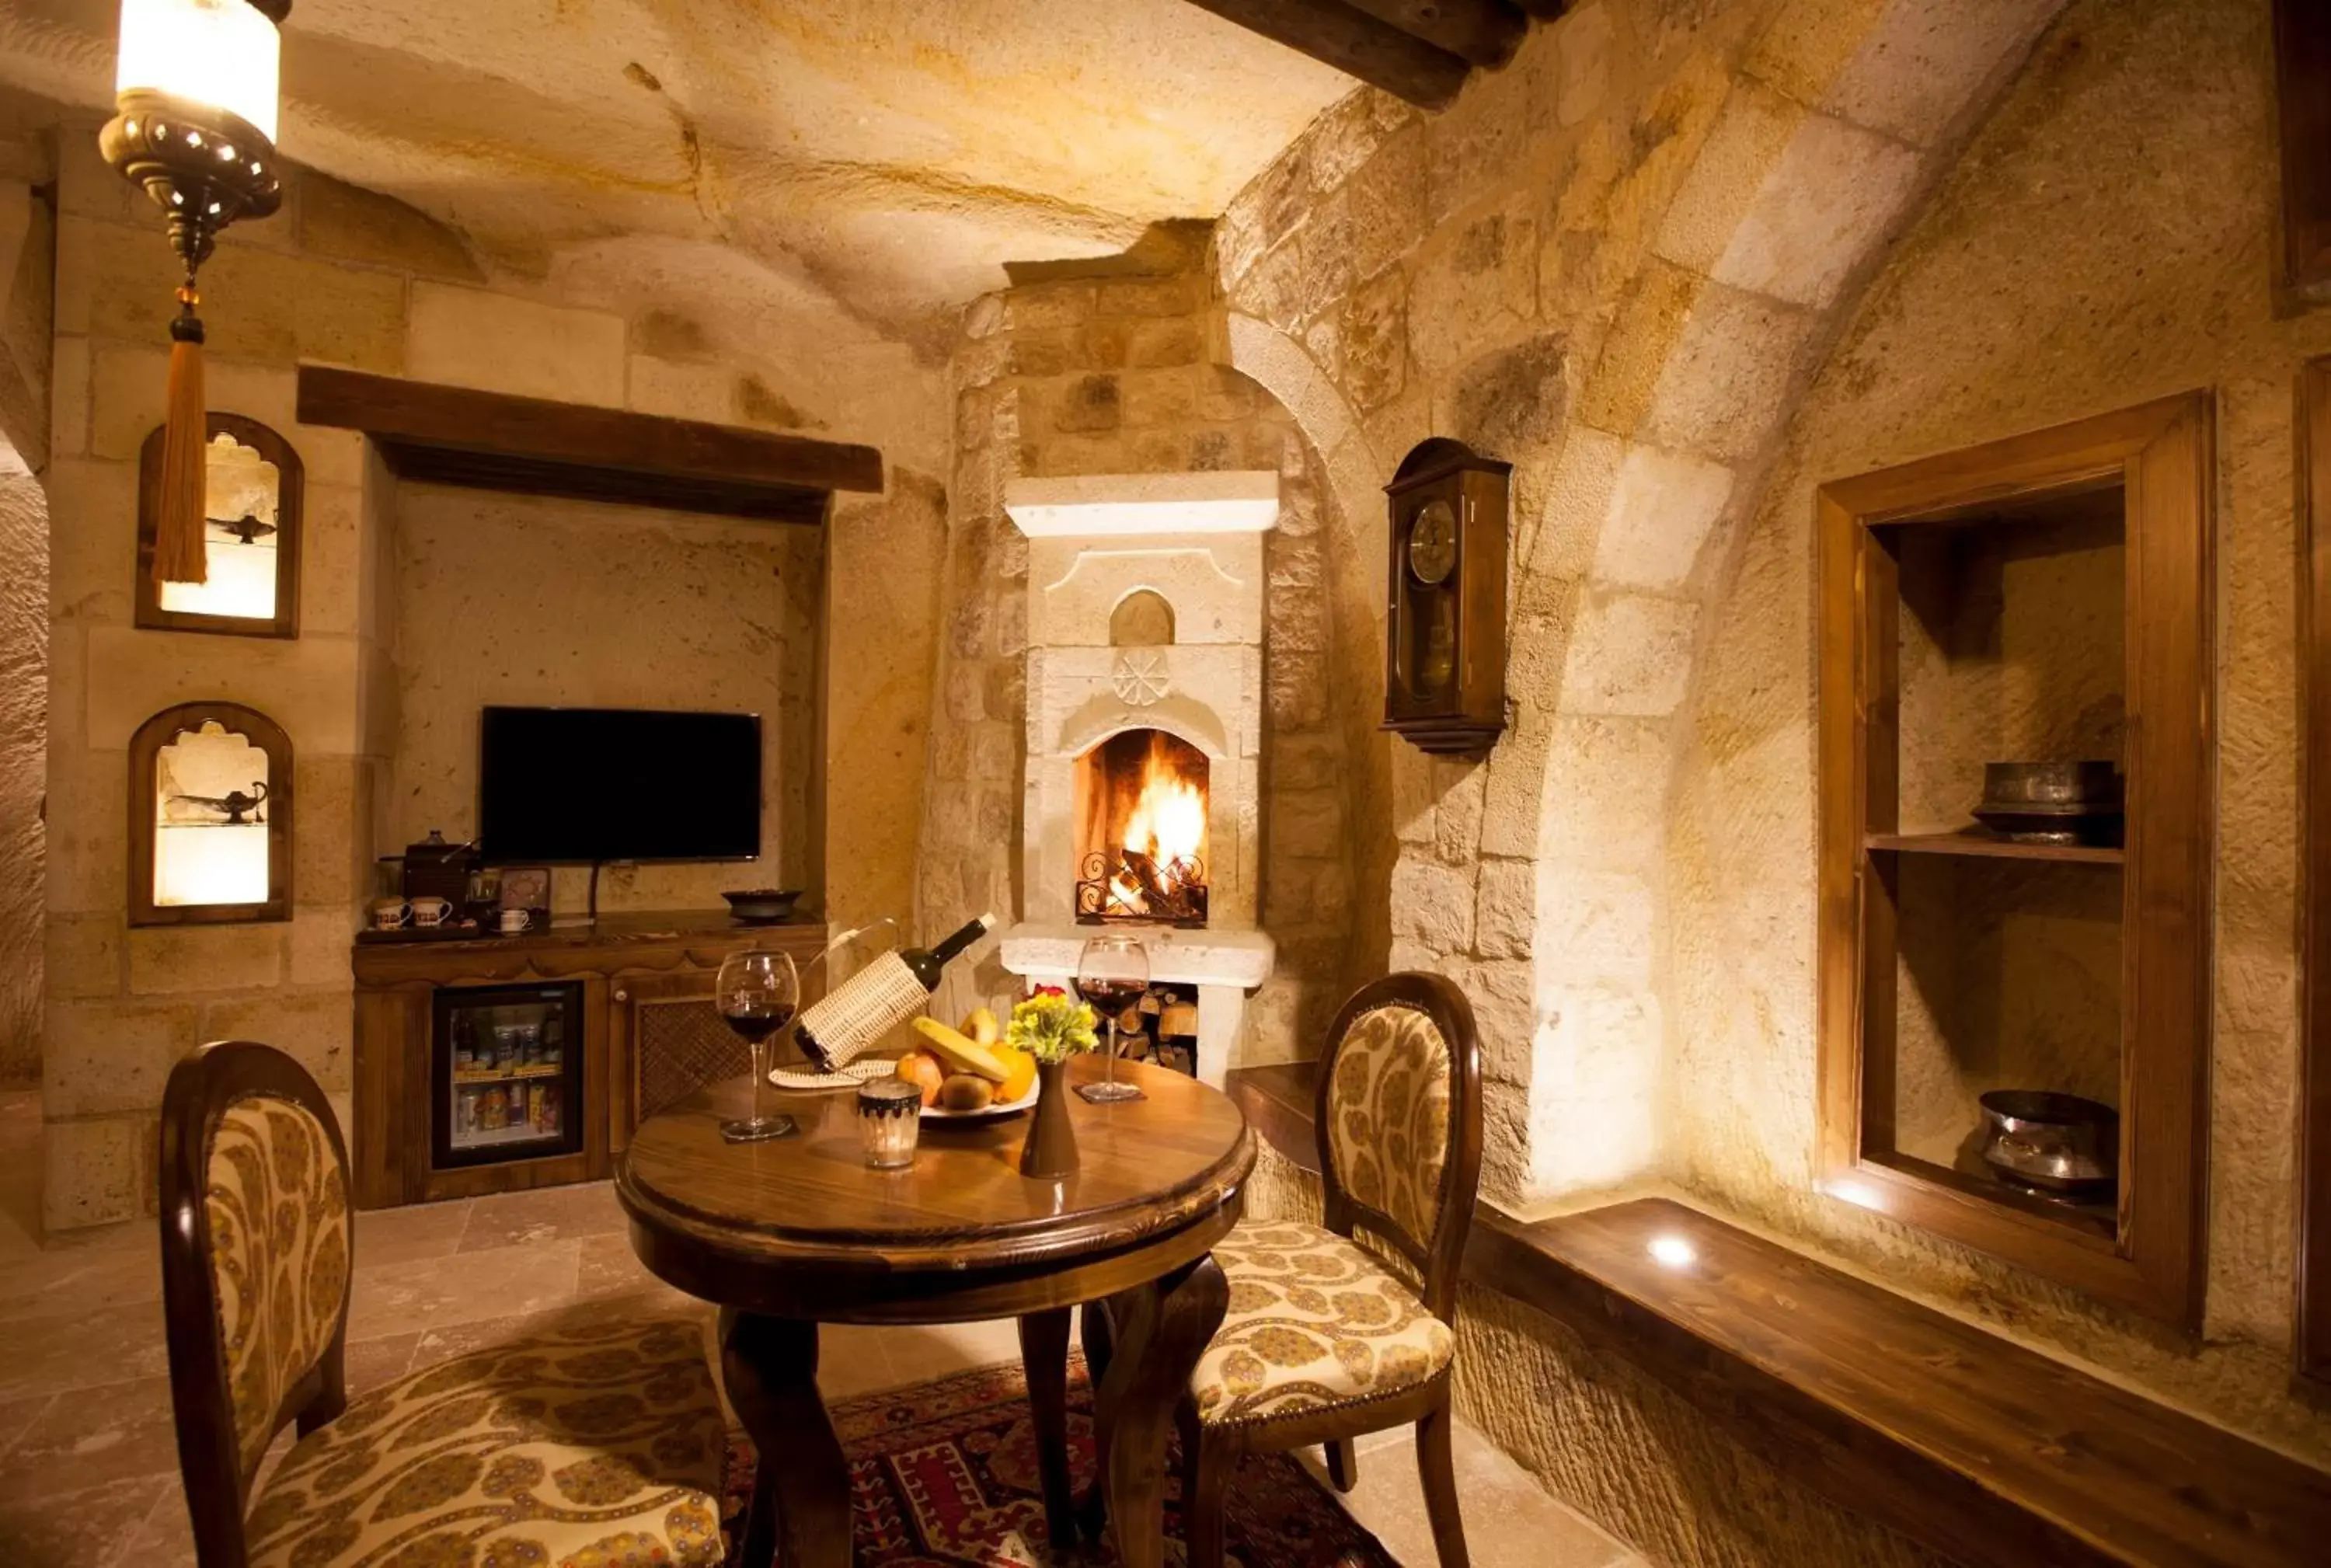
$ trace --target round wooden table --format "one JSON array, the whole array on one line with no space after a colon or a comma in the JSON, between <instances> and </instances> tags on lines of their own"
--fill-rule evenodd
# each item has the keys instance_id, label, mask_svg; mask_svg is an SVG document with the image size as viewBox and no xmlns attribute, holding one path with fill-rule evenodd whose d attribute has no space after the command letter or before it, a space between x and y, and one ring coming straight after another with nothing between
<instances>
[{"instance_id":1,"label":"round wooden table","mask_svg":"<svg viewBox=\"0 0 2331 1568\"><path fill-rule=\"evenodd\" d=\"M1047 1518L1056 1544L1071 1544L1080 1528L1066 1459L1066 1360L1071 1308L1084 1304L1087 1360L1094 1380L1099 1486L1080 1523L1088 1534L1110 1518L1127 1568L1160 1564L1166 1433L1195 1362L1223 1317L1228 1293L1209 1250L1236 1222L1256 1147L1240 1109L1223 1094L1170 1069L1119 1062L1148 1098L1103 1106L1070 1098L1081 1168L1063 1182L1030 1180L1016 1170L1027 1116L967 1125L925 1121L914 1166L885 1173L864 1164L853 1091L770 1096L803 1129L798 1136L745 1145L722 1142L718 1123L745 1111L751 1084L743 1077L709 1086L642 1124L617 1165L616 1188L639 1259L668 1284L720 1306L723 1381L760 1455L743 1561L758 1568L780 1547L786 1568L838 1568L852 1562L848 1468L815 1383L820 1322L911 1325L1017 1317L1042 1465ZM1071 1063L1071 1084L1099 1076L1099 1062Z\"/></svg>"}]
</instances>

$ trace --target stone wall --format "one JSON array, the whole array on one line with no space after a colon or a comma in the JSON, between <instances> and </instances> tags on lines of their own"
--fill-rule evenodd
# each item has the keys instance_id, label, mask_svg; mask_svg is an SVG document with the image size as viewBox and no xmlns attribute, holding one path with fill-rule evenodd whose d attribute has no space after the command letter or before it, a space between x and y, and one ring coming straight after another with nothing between
<instances>
[{"instance_id":1,"label":"stone wall","mask_svg":"<svg viewBox=\"0 0 2331 1568\"><path fill-rule=\"evenodd\" d=\"M1833 1250L1864 1273L2083 1359L2224 1422L2331 1458L2331 1420L2288 1397L2298 1030L2298 535L2294 514L2294 385L2301 362L2331 350L2331 312L2285 313L2276 307L2276 153L2267 0L2171 0L2138 8L2080 0L2062 17L1876 284L1804 403L1744 543L1723 562L1691 701L1671 821L1670 888L1676 979L1670 1117L1677 1174L1707 1197ZM1812 1194L1815 1025L1813 488L1831 480L2198 388L2215 390L2218 462L2218 820L2207 1307L2203 1344L2187 1347L1976 1255Z\"/></svg>"},{"instance_id":2,"label":"stone wall","mask_svg":"<svg viewBox=\"0 0 2331 1568\"><path fill-rule=\"evenodd\" d=\"M0 126L0 1086L35 1082L39 1078L45 832L42 822L47 694L47 504L35 478L48 468L48 376L52 332L54 215L46 187L54 174L51 138L37 127Z\"/></svg>"},{"instance_id":3,"label":"stone wall","mask_svg":"<svg viewBox=\"0 0 2331 1568\"><path fill-rule=\"evenodd\" d=\"M820 892L823 845L811 838L815 796L822 791L815 745L822 565L818 530L745 520L408 483L396 490L393 575L396 717L385 844L404 845L439 827L456 842L477 832L479 715L486 705L684 708L760 715L763 733L762 841L756 864L661 864L608 868L600 879L602 910L719 908L723 889L773 885ZM579 867L554 869L555 908L585 908L589 874ZM654 810L654 803L627 802L615 810Z\"/></svg>"},{"instance_id":4,"label":"stone wall","mask_svg":"<svg viewBox=\"0 0 2331 1568\"><path fill-rule=\"evenodd\" d=\"M1171 225L1138 249L1146 266L1063 264L969 308L954 364L957 445L948 527L946 635L937 683L918 927L934 935L985 908L1013 919L1024 906L1017 882L1023 779L1026 545L1002 508L1010 477L1250 469L1281 474L1281 515L1265 542L1264 825L1260 923L1278 942L1277 973L1248 1007L1250 1060L1311 1055L1366 946L1364 922L1355 920L1356 841L1368 839L1365 796L1346 784L1354 759L1337 702L1342 622L1365 614L1342 597L1339 524L1316 459L1279 405L1242 374L1207 363L1204 226ZM991 962L951 980L949 1005L1010 997L1017 982Z\"/></svg>"},{"instance_id":5,"label":"stone wall","mask_svg":"<svg viewBox=\"0 0 2331 1568\"><path fill-rule=\"evenodd\" d=\"M47 1224L59 1229L130 1218L153 1204L154 1120L169 1063L195 1042L226 1035L262 1039L292 1050L338 1098L350 1084L347 946L372 884L374 853L403 841L388 785L396 737L395 484L359 435L295 423L295 366L303 360L656 413L836 434L884 447L907 502L862 497L837 508L833 533L847 537L863 518L892 539L931 509L937 378L914 376L910 354L852 323L834 324L813 363L739 359L714 325L649 298L594 296L575 279L485 278L461 237L388 198L296 171L280 216L230 231L205 275L210 404L272 425L301 453L308 480L301 637L285 643L134 630L130 622L138 445L160 417L172 271L151 208L98 159L90 125L60 129L51 512L51 679L44 1088ZM197 697L244 700L284 725L297 751L296 916L287 926L126 930L126 744L136 725L164 706ZM829 663L878 668L928 631L835 612ZM831 789L915 806L920 782L849 774L828 763ZM903 881L912 843L894 837L880 846L890 881ZM864 605L870 591L853 586L837 603ZM874 422L835 427L844 407Z\"/></svg>"},{"instance_id":6,"label":"stone wall","mask_svg":"<svg viewBox=\"0 0 2331 1568\"><path fill-rule=\"evenodd\" d=\"M1346 515L1368 520L1359 556L1382 580L1381 485L1407 449L1428 433L1455 436L1515 465L1508 733L1486 762L1436 761L1399 745L1390 754L1398 863L1391 877L1392 964L1450 972L1471 994L1485 1030L1489 1190L1517 1199L1614 1186L1659 1167L1666 1031L1665 797L1709 568L1776 447L1780 424L1885 246L2058 0L1780 1L1715 8L1596 0L1534 32L1507 68L1477 76L1448 111L1428 117L1368 90L1331 109L1236 199L1216 229L1222 354L1280 396L1319 452Z\"/></svg>"},{"instance_id":7,"label":"stone wall","mask_svg":"<svg viewBox=\"0 0 2331 1568\"><path fill-rule=\"evenodd\" d=\"M43 821L48 692L46 614L47 507L39 485L28 471L8 471L17 453L0 450L0 1087L36 1083L40 1076L45 834Z\"/></svg>"}]
</instances>

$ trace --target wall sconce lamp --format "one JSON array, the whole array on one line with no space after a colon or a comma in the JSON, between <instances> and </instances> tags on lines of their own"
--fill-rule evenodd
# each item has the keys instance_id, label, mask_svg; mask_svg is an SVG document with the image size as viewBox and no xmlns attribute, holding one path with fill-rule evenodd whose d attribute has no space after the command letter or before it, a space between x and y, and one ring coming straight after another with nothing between
<instances>
[{"instance_id":1,"label":"wall sconce lamp","mask_svg":"<svg viewBox=\"0 0 2331 1568\"><path fill-rule=\"evenodd\" d=\"M281 27L291 0L121 0L116 116L100 133L100 149L109 164L150 195L165 213L172 247L186 269L172 337L160 506L151 574L157 583L205 583L205 423L197 274L221 230L243 217L264 218L281 205L281 186L275 166Z\"/></svg>"}]
</instances>

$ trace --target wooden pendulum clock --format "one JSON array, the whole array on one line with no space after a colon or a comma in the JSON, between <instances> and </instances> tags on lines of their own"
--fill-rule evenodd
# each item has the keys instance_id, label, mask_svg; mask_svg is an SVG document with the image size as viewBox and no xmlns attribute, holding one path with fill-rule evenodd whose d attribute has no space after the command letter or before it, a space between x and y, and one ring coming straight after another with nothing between
<instances>
[{"instance_id":1,"label":"wooden pendulum clock","mask_svg":"<svg viewBox=\"0 0 2331 1568\"><path fill-rule=\"evenodd\" d=\"M1479 456L1459 441L1432 437L1413 449L1386 489L1390 509L1385 727L1430 754L1479 755L1491 748L1505 726L1507 542L1510 464Z\"/></svg>"}]
</instances>

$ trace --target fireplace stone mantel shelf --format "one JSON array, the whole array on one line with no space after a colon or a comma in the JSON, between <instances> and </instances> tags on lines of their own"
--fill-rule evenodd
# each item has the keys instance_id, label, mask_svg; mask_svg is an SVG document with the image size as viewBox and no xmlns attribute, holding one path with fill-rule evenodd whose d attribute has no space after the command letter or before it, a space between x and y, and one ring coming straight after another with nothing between
<instances>
[{"instance_id":1,"label":"fireplace stone mantel shelf","mask_svg":"<svg viewBox=\"0 0 2331 1568\"><path fill-rule=\"evenodd\" d=\"M1000 955L1005 969L1035 984L1066 984L1073 979L1084 943L1107 931L1137 936L1147 949L1152 982L1194 984L1199 992L1198 1077L1220 1088L1229 1069L1249 1064L1242 1051L1245 994L1270 977L1276 949L1270 936L1259 930L1188 929L1119 921L1108 926L1024 923L1008 929L1002 938Z\"/></svg>"}]
</instances>

